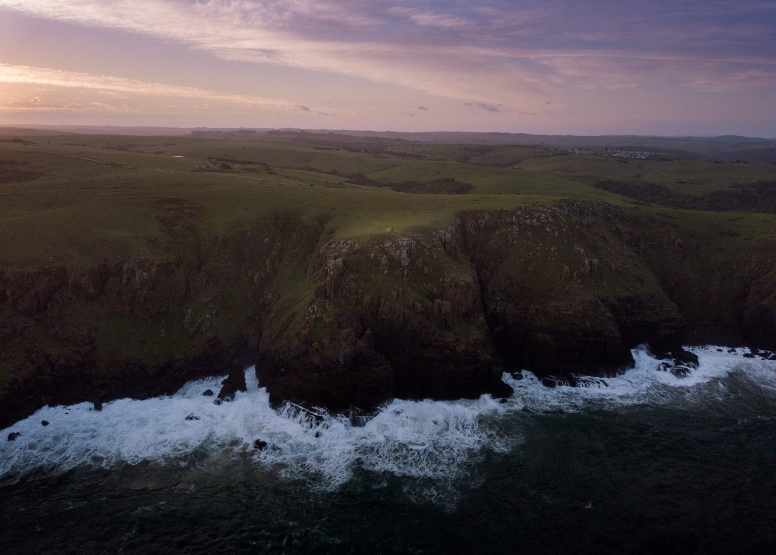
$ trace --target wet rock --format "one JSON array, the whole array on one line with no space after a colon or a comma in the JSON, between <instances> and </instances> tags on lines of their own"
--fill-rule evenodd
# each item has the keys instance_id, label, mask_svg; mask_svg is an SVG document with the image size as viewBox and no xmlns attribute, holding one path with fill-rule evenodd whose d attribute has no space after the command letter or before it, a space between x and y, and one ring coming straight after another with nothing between
<instances>
[{"instance_id":1,"label":"wet rock","mask_svg":"<svg viewBox=\"0 0 776 555\"><path fill-rule=\"evenodd\" d=\"M101 400L98 399L93 402L93 407L95 411L102 411L103 407L103 404Z\"/></svg>"},{"instance_id":2,"label":"wet rock","mask_svg":"<svg viewBox=\"0 0 776 555\"><path fill-rule=\"evenodd\" d=\"M245 375L244 370L238 360L235 360L232 364L229 375L222 383L222 387L218 395L218 400L226 401L228 402L233 400L238 391L244 392L247 391L247 386L245 380Z\"/></svg>"},{"instance_id":3,"label":"wet rock","mask_svg":"<svg viewBox=\"0 0 776 555\"><path fill-rule=\"evenodd\" d=\"M253 445L254 449L261 451L267 448L268 445L267 442L260 439L256 439Z\"/></svg>"},{"instance_id":4,"label":"wet rock","mask_svg":"<svg viewBox=\"0 0 776 555\"><path fill-rule=\"evenodd\" d=\"M674 360L681 364L697 366L699 362L698 356L690 352L683 349L678 349L672 353Z\"/></svg>"},{"instance_id":5,"label":"wet rock","mask_svg":"<svg viewBox=\"0 0 776 555\"><path fill-rule=\"evenodd\" d=\"M7 441L11 442L14 441L21 436L21 433L17 432L13 432L9 434L7 438Z\"/></svg>"},{"instance_id":6,"label":"wet rock","mask_svg":"<svg viewBox=\"0 0 776 555\"><path fill-rule=\"evenodd\" d=\"M660 364L659 368L660 370L669 372L678 378L684 378L690 375L691 372L698 367L698 358L695 354L683 349L677 349L660 357L668 359Z\"/></svg>"},{"instance_id":7,"label":"wet rock","mask_svg":"<svg viewBox=\"0 0 776 555\"><path fill-rule=\"evenodd\" d=\"M208 389L204 391L202 395L205 396L213 396L214 394L214 392L210 389Z\"/></svg>"},{"instance_id":8,"label":"wet rock","mask_svg":"<svg viewBox=\"0 0 776 555\"><path fill-rule=\"evenodd\" d=\"M691 372L692 368L682 364L675 364L671 362L664 362L660 364L659 369L662 371L670 372L673 375L678 378L684 378L688 376Z\"/></svg>"},{"instance_id":9,"label":"wet rock","mask_svg":"<svg viewBox=\"0 0 776 555\"><path fill-rule=\"evenodd\" d=\"M749 352L750 353L744 353L743 356L745 358L755 358L755 355L753 353Z\"/></svg>"},{"instance_id":10,"label":"wet rock","mask_svg":"<svg viewBox=\"0 0 776 555\"><path fill-rule=\"evenodd\" d=\"M185 420L190 421L200 420L200 417L197 416L193 414L190 414L186 416Z\"/></svg>"},{"instance_id":11,"label":"wet rock","mask_svg":"<svg viewBox=\"0 0 776 555\"><path fill-rule=\"evenodd\" d=\"M49 422L45 420L43 420L42 422L41 420L41 425L45 427L49 425Z\"/></svg>"}]
</instances>

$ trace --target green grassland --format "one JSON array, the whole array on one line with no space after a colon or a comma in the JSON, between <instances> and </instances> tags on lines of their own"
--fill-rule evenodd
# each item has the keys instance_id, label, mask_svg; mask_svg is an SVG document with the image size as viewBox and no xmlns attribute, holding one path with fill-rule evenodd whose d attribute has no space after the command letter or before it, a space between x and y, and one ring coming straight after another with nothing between
<instances>
[{"instance_id":1,"label":"green grassland","mask_svg":"<svg viewBox=\"0 0 776 555\"><path fill-rule=\"evenodd\" d=\"M752 164L716 163L688 158L669 161L633 160L576 155L545 147L417 144L407 141L319 134L275 134L230 140L186 136L146 137L29 132L7 129L0 133L0 264L22 264L40 261L89 263L106 259L156 255L155 245L170 239L165 227L166 201L184 202L202 233L218 235L245 228L276 213L289 213L306 222L320 222L336 237L358 238L381 234L403 234L423 228L440 228L461 211L504 208L547 203L562 198L600 200L628 206L631 200L593 187L600 180L658 184L677 193L704 195L736 185L776 180L776 167ZM450 178L473 186L467 195L431 195L398 193L388 189L355 185L349 177L360 173L375 182L428 181ZM771 216L742 215L734 221L745 228L748 223L767 234ZM218 171L195 171L197 167L212 164Z\"/></svg>"}]
</instances>

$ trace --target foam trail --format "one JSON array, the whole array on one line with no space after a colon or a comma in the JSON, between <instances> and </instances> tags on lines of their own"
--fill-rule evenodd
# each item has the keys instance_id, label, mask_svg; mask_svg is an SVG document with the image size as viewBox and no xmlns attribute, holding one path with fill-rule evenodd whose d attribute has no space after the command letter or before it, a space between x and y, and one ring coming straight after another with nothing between
<instances>
[{"instance_id":1,"label":"foam trail","mask_svg":"<svg viewBox=\"0 0 776 555\"><path fill-rule=\"evenodd\" d=\"M516 391L509 401L511 407L536 412L576 412L585 410L608 409L641 404L681 406L720 392L719 381L734 372L741 372L760 387L776 391L776 361L748 359L742 356L749 349L730 349L712 346L699 348L687 348L699 356L699 366L686 377L677 377L670 372L659 369L661 361L651 356L645 348L639 348L632 351L636 363L634 368L616 377L608 378L580 378L578 387L562 386L547 389L531 372L523 372L524 379L517 380L506 374L504 380Z\"/></svg>"},{"instance_id":2,"label":"foam trail","mask_svg":"<svg viewBox=\"0 0 776 555\"><path fill-rule=\"evenodd\" d=\"M694 349L700 360L699 368L683 379L659 369L659 362L643 350L635 350L636 368L614 378L584 380L583 387L546 388L528 371L522 380L504 377L516 393L503 405L484 395L481 399L445 402L394 400L362 427L353 426L346 418L327 415L319 422L303 411L271 409L267 391L259 386L252 367L246 371L247 392L237 394L233 402L216 405L201 393L206 389L218 390L220 377L187 383L176 395L139 401L126 399L106 403L101 412L91 411L91 404L42 408L35 414L0 433L0 478L13 479L31 471L58 472L81 466L111 467L148 461L186 465L218 464L218 460L239 455L253 457L256 463L296 477L305 477L327 489L336 488L351 479L354 468L420 480L452 481L466 475L467 469L486 450L509 451L522 441L519 425L506 426L511 431L504 437L504 424L515 421L514 414L610 409L639 404L688 406L725 393L724 379L732 373L741 374L769 398L776 398L776 362L742 358L743 350L732 353L711 348ZM256 438L268 442L267 450L254 451L252 447ZM15 442L4 441L10 432L22 433ZM51 425L42 427L42 419Z\"/></svg>"},{"instance_id":3,"label":"foam trail","mask_svg":"<svg viewBox=\"0 0 776 555\"><path fill-rule=\"evenodd\" d=\"M234 456L237 452L252 453L258 463L269 466L284 465L286 474L312 474L322 477L326 487L335 487L347 481L357 460L367 469L404 476L437 477L453 476L468 457L488 444L488 433L480 427L480 415L498 409L498 404L487 396L475 401L447 402L395 400L362 427L353 426L346 418L326 415L321 424L303 412L271 409L266 389L259 388L252 367L246 372L247 392L237 394L233 402L216 405L201 393L207 389L218 390L220 377L188 383L174 395L140 401L125 399L105 403L101 412L94 412L89 402L71 406L46 407L1 433L20 432L21 436L13 442L0 441L0 478L32 471L61 471L84 465L107 467L146 461L188 463L193 453L205 451L211 459ZM270 446L261 452L251 450L255 439L266 441ZM46 428L40 424L44 419L50 423Z\"/></svg>"}]
</instances>

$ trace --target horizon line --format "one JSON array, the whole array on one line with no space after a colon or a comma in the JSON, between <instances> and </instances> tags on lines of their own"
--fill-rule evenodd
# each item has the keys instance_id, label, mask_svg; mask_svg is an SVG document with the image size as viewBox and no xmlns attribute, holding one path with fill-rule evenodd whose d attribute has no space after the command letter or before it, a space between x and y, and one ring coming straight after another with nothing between
<instances>
[{"instance_id":1,"label":"horizon line","mask_svg":"<svg viewBox=\"0 0 776 555\"><path fill-rule=\"evenodd\" d=\"M245 131L266 132L275 131L348 134L349 133L368 133L414 135L444 134L451 135L519 135L531 137L554 137L599 138L603 137L622 138L630 137L639 138L676 139L700 139L733 138L761 140L769 141L776 140L776 136L772 137L752 136L732 134L702 135L680 135L626 134L547 134L516 132L492 131L448 131L444 130L424 131L403 131L368 129L339 129L317 128L275 127L233 127L179 126L129 125L69 124L0 124L0 129L39 130L73 130L77 129L92 130L104 129L135 130L150 130L193 131L201 130L206 131Z\"/></svg>"}]
</instances>

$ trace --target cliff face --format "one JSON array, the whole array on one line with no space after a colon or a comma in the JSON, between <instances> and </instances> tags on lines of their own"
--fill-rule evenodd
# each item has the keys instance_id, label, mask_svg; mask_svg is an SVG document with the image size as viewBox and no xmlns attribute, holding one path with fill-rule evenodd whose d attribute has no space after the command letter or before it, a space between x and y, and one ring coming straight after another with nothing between
<instances>
[{"instance_id":1,"label":"cliff face","mask_svg":"<svg viewBox=\"0 0 776 555\"><path fill-rule=\"evenodd\" d=\"M752 347L774 351L776 350L776 272L771 267L763 266L752 260L752 274L747 281L748 288L744 303L743 320L743 333Z\"/></svg>"},{"instance_id":2,"label":"cliff face","mask_svg":"<svg viewBox=\"0 0 776 555\"><path fill-rule=\"evenodd\" d=\"M320 239L321 228L303 225L291 218L284 217L223 238L200 238L182 246L176 256L157 259L107 262L93 267L9 268L0 270L0 427L32 413L44 404L66 404L84 401L104 401L126 396L141 398L171 393L193 378L227 373L236 359L247 365L255 358L263 295L275 289L277 275L307 258Z\"/></svg>"},{"instance_id":3,"label":"cliff face","mask_svg":"<svg viewBox=\"0 0 776 555\"><path fill-rule=\"evenodd\" d=\"M484 393L506 395L511 390L501 381L502 363L496 355L483 313L480 293L474 267L460 252L460 235L445 231L425 240L419 237L362 244L349 241L334 241L324 244L310 263L309 278L320 285L306 307L303 319L285 327L281 318L271 316L265 323L257 370L260 382L267 385L273 401L290 400L298 403L340 410L356 407L370 409L394 397L422 399L428 397L439 399L474 398Z\"/></svg>"},{"instance_id":4,"label":"cliff face","mask_svg":"<svg viewBox=\"0 0 776 555\"><path fill-rule=\"evenodd\" d=\"M394 397L447 399L510 394L501 377L503 371L531 370L540 376L567 379L573 374L613 375L633 364L630 349L644 342L661 355L680 357L686 331L694 342L736 342L738 337L759 348L776 349L776 265L771 258L749 254L716 259L686 250L681 237L662 230L649 230L611 205L569 201L551 207L465 213L447 229L399 238L374 238L361 242L328 238L320 229L286 216L222 238L198 237L182 241L176 252L151 260L109 262L88 268L51 267L0 269L0 427L26 416L44 404L170 394L192 377L240 372L247 365L257 362L257 374L275 402L289 401L338 411L369 410Z\"/></svg>"},{"instance_id":5,"label":"cliff face","mask_svg":"<svg viewBox=\"0 0 776 555\"><path fill-rule=\"evenodd\" d=\"M466 248L476 265L484 296L486 314L497 346L513 367L528 369L539 375L563 374L612 375L634 363L629 349L645 342L660 354L680 350L684 336L684 323L677 307L663 292L657 280L632 251L617 238L616 230L623 217L620 211L608 205L588 203L571 203L550 208L513 210L486 214L470 214L463 217Z\"/></svg>"}]
</instances>

